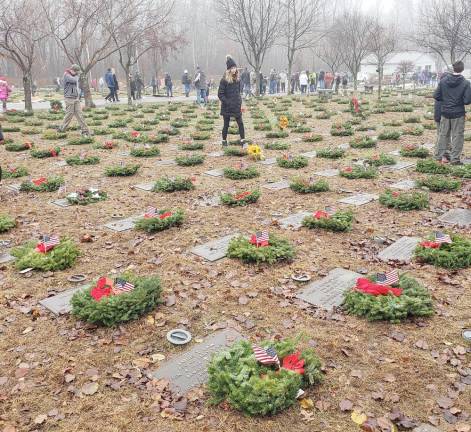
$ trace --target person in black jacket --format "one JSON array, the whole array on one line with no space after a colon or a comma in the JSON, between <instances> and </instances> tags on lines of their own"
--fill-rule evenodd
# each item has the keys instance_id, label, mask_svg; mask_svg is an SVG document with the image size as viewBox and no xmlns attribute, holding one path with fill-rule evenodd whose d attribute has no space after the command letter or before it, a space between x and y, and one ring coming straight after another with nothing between
<instances>
[{"instance_id":1,"label":"person in black jacket","mask_svg":"<svg viewBox=\"0 0 471 432\"><path fill-rule=\"evenodd\" d=\"M437 158L438 146L438 142L440 135L441 110L442 101L435 100L434 107L434 119L436 123L437 134L436 151L435 158ZM441 161L446 163L450 161L450 152L451 144L449 138L447 144L447 149L442 160ZM440 80L446 77L447 73L444 73L440 79Z\"/></svg>"},{"instance_id":2,"label":"person in black jacket","mask_svg":"<svg viewBox=\"0 0 471 432\"><path fill-rule=\"evenodd\" d=\"M444 158L450 138L451 136L451 165L462 165L460 159L464 144L465 106L471 103L471 87L469 82L461 74L464 69L464 65L462 61L458 61L453 64L453 74L447 74L439 83L434 95L434 99L441 103L441 116L439 137L435 154L435 158L440 161Z\"/></svg>"},{"instance_id":3,"label":"person in black jacket","mask_svg":"<svg viewBox=\"0 0 471 432\"><path fill-rule=\"evenodd\" d=\"M222 146L227 146L227 137L230 119L232 116L237 121L242 146L246 147L245 138L245 131L242 119L241 106L242 102L241 93L241 84L237 67L235 62L229 54L226 58L226 71L220 82L218 92L218 97L221 102L221 109L220 113L223 117L224 123L222 131Z\"/></svg>"}]
</instances>

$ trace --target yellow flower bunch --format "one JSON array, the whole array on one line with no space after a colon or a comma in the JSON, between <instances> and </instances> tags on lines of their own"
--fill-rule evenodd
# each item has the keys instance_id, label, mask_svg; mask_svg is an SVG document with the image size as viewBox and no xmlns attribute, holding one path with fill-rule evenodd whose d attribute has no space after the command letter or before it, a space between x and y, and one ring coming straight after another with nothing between
<instances>
[{"instance_id":1,"label":"yellow flower bunch","mask_svg":"<svg viewBox=\"0 0 471 432\"><path fill-rule=\"evenodd\" d=\"M249 157L254 160L261 160L263 159L263 155L260 146L253 144L255 145L248 145L247 152Z\"/></svg>"},{"instance_id":2,"label":"yellow flower bunch","mask_svg":"<svg viewBox=\"0 0 471 432\"><path fill-rule=\"evenodd\" d=\"M285 116L281 116L279 119L279 126L281 130L284 130L288 125L289 121L287 117Z\"/></svg>"}]
</instances>

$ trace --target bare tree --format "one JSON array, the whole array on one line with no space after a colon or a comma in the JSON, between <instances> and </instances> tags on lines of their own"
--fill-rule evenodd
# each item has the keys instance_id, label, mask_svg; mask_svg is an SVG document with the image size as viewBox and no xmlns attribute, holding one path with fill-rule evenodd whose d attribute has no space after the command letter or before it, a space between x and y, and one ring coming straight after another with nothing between
<instances>
[{"instance_id":1,"label":"bare tree","mask_svg":"<svg viewBox=\"0 0 471 432\"><path fill-rule=\"evenodd\" d=\"M405 89L405 84L406 78L408 73L410 73L414 71L415 65L412 61L406 60L404 60L399 62L397 70L401 75L403 84L403 89Z\"/></svg>"},{"instance_id":2,"label":"bare tree","mask_svg":"<svg viewBox=\"0 0 471 432\"><path fill-rule=\"evenodd\" d=\"M376 64L378 75L378 99L381 99L382 84L384 69L384 65L396 50L398 41L397 36L397 30L391 26L387 27L380 23L377 19L370 30L370 52Z\"/></svg>"},{"instance_id":3,"label":"bare tree","mask_svg":"<svg viewBox=\"0 0 471 432\"><path fill-rule=\"evenodd\" d=\"M471 52L471 34L470 25L471 3L467 0L428 0L422 4L419 15L417 30L412 37L415 43L437 54L447 66L448 65L463 59L467 54Z\"/></svg>"},{"instance_id":4,"label":"bare tree","mask_svg":"<svg viewBox=\"0 0 471 432\"><path fill-rule=\"evenodd\" d=\"M294 58L298 52L312 46L322 35L319 26L321 20L324 0L284 0L282 5L283 11L283 17L281 25L282 29L282 40L281 45L287 48L288 77L291 77ZM291 93L291 86L288 86L288 93Z\"/></svg>"},{"instance_id":5,"label":"bare tree","mask_svg":"<svg viewBox=\"0 0 471 432\"><path fill-rule=\"evenodd\" d=\"M7 2L3 2L3 9L0 16L0 56L3 56L12 61L17 65L21 72L23 85L26 111L32 112L32 96L31 92L32 78L32 68L37 57L39 43L49 34L45 31L42 24L44 20L41 10L38 10L38 5L36 1L32 0L12 0Z\"/></svg>"},{"instance_id":6,"label":"bare tree","mask_svg":"<svg viewBox=\"0 0 471 432\"><path fill-rule=\"evenodd\" d=\"M333 27L335 34L335 38L338 42L338 48L341 54L343 62L350 72L353 78L354 90L357 90L358 80L358 74L361 67L361 63L368 53L370 49L369 45L370 31L372 24L372 19L357 10L352 10L345 13L336 20Z\"/></svg>"},{"instance_id":7,"label":"bare tree","mask_svg":"<svg viewBox=\"0 0 471 432\"><path fill-rule=\"evenodd\" d=\"M316 50L316 53L320 60L321 60L328 66L330 71L334 74L339 71L340 66L343 64L343 59L342 54L338 46L339 42L335 37L337 33L333 32L331 33L329 32L321 42L321 43Z\"/></svg>"},{"instance_id":8,"label":"bare tree","mask_svg":"<svg viewBox=\"0 0 471 432\"><path fill-rule=\"evenodd\" d=\"M274 44L280 31L280 26L282 10L279 0L215 0L220 19L220 28L226 35L230 39L237 42L241 45L248 62L254 68L256 75L256 95L259 95L260 83L260 70L267 52Z\"/></svg>"}]
</instances>

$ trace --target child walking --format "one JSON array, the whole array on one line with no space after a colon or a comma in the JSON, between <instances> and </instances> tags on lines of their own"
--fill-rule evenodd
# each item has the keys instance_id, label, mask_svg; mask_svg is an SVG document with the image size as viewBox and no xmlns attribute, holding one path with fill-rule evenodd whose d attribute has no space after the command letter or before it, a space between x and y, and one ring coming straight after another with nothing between
<instances>
[{"instance_id":1,"label":"child walking","mask_svg":"<svg viewBox=\"0 0 471 432\"><path fill-rule=\"evenodd\" d=\"M2 103L2 109L4 113L7 109L7 102L10 94L12 90L5 79L1 78L0 79L0 100Z\"/></svg>"}]
</instances>

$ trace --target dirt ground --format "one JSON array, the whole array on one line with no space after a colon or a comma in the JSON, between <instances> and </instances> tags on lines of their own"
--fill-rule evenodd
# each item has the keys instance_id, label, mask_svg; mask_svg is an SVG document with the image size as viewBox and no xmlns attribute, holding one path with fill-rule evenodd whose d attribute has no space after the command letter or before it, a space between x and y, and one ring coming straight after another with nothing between
<instances>
[{"instance_id":1,"label":"dirt ground","mask_svg":"<svg viewBox=\"0 0 471 432\"><path fill-rule=\"evenodd\" d=\"M66 179L67 193L82 187L96 187L108 193L108 200L93 205L62 208L49 204L52 200L64 197L65 193L13 193L4 187L23 179L1 180L0 211L18 218L18 227L0 236L16 246L44 232L70 236L78 243L84 234L93 235L92 243L79 243L81 255L72 269L50 273L33 272L24 277L10 264L2 265L0 273L0 430L11 431L240 431L354 431L360 429L338 405L345 399L352 401L354 406L371 417L388 416L395 408L417 423L433 423L442 431L469 432L471 347L461 337L462 329L471 327L470 269L453 272L416 263L401 266L432 291L436 313L432 318L408 321L401 324L371 323L357 317L315 310L293 299L300 287L289 278L295 270L305 271L317 280L335 267L372 272L386 269L376 258L377 252L386 246L377 241L382 236L388 244L402 235L425 236L435 229L439 214L450 208L466 207L459 193L432 193L430 210L405 212L387 209L376 202L353 208L356 221L351 233L334 233L318 230L285 231L272 222L277 218L301 211L322 209L327 205L341 206L336 201L355 190L380 194L390 183L407 178L421 178L413 169L389 172L383 170L376 180L350 180L340 177L328 178L330 192L300 196L289 189L278 191L263 190L258 203L239 208L206 206L203 201L224 191L253 189L266 182L312 175L314 171L347 166L350 159L372 154L373 149L349 149L342 160L310 158L309 166L298 171L260 165L261 177L239 182L203 175L203 171L231 166L241 158L207 156L219 149L221 122L219 118L204 149L205 163L196 167L156 166L157 158L136 158L119 155L134 145L120 140L117 150L94 150L91 145L69 146L65 143L78 132L70 132L67 139L57 141L63 151L59 159L85 151L101 158L100 165L77 167L56 167L56 159L33 159L27 152L13 153L0 148L1 166L26 166L32 177L62 175ZM165 418L157 408L149 374L159 366L154 354L162 354L168 359L181 350L166 342L166 332L175 327L185 327L198 339L230 325L252 340L303 333L314 344L324 366L325 382L307 391L315 407L303 411L299 404L272 418L249 418L224 406L208 407L206 392L196 392L190 400L184 420ZM113 329L90 326L69 315L57 317L38 305L38 300L71 287L68 276L82 272L90 281L102 275L117 273L130 268L140 275L159 274L163 281L165 303L150 315ZM193 246L238 230L248 234L268 225L271 232L290 239L298 254L292 263L263 267L249 266L227 258L210 264L188 252ZM131 217L150 206L185 210L184 226L149 235L134 230L118 233L102 227L116 212ZM305 123L324 137L322 142L310 143L301 141L302 134L291 133L287 139L292 154L348 142L352 138L330 136L331 123L352 118L350 114L342 112L348 105L329 102L326 107L336 115L327 120L316 120L317 112L301 103L307 98L296 98L288 112L313 114ZM132 186L176 174L195 177L196 190L169 194L140 191ZM375 136L383 129L382 122L431 112L430 99L395 95L385 99L415 102L415 113L373 114L361 123L376 126ZM407 143L435 143L436 130L426 130L421 137L403 135L399 141L378 141L378 151L390 152ZM159 144L162 160L187 153L176 148L194 129L195 118L191 123L166 143ZM104 177L104 168L122 161L142 164L137 174L130 177ZM261 145L271 141L253 128L256 123L248 112L244 113L248 138ZM17 132L4 134L19 143L31 139L38 148L47 148L56 142L43 140L40 135L25 136ZM89 382L98 382L98 390L91 396L82 390ZM272 121L276 117L264 104L268 97L258 103ZM273 157L286 152L264 150L265 157ZM96 136L97 143L109 140L111 136ZM469 235L471 230L456 228L454 232ZM466 141L465 154L471 155L471 144ZM170 118L181 117L180 107ZM4 119L1 126L14 126ZM110 116L104 125L119 117ZM169 124L162 120L156 129ZM195 110L202 119L203 108Z\"/></svg>"}]
</instances>

